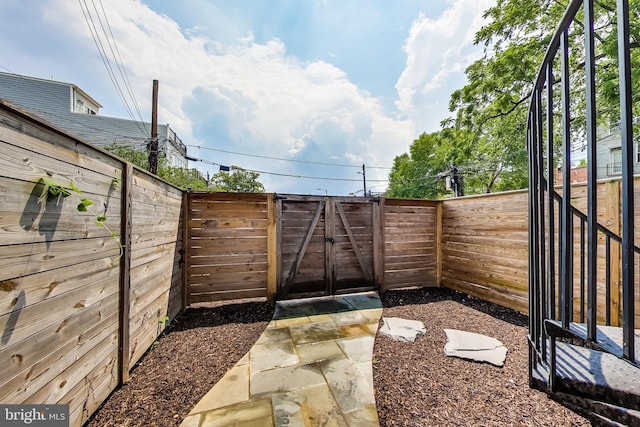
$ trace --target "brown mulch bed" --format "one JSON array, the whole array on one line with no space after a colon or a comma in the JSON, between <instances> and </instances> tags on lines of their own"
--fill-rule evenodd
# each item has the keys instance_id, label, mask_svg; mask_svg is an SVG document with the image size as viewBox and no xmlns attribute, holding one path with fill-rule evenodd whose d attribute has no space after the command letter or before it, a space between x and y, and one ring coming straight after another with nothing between
<instances>
[{"instance_id":1,"label":"brown mulch bed","mask_svg":"<svg viewBox=\"0 0 640 427\"><path fill-rule=\"evenodd\" d=\"M381 426L438 426L449 425L508 426L587 426L590 422L528 386L527 318L517 312L443 288L424 288L387 292L383 299L384 316L420 320L426 324L427 332L412 343L397 342L382 336L376 338L373 357L375 394ZM272 317L274 306L260 299L211 304L205 307L192 308L174 320L166 332L133 370L129 381L114 392L86 425L93 427L112 426L177 426L196 403L253 345ZM504 368L446 357L443 351L446 340L443 328L460 329L492 336L502 341L509 349Z\"/></svg>"}]
</instances>

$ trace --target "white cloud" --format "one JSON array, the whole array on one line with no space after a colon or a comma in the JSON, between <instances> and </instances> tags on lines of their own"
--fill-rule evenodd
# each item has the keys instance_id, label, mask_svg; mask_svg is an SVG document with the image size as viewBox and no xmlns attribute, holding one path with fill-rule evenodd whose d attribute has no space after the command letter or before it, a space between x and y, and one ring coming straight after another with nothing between
<instances>
[{"instance_id":1,"label":"white cloud","mask_svg":"<svg viewBox=\"0 0 640 427\"><path fill-rule=\"evenodd\" d=\"M258 44L251 33L229 45L193 35L168 17L158 14L139 1L113 0L104 5L138 101L149 99L152 79L160 80L160 121L171 125L186 144L278 157L302 158L312 161L346 163L389 164L393 157L405 151L415 136L413 122L389 117L377 100L351 82L343 71L328 63L320 61L305 62L287 54L285 44L277 38ZM77 3L59 0L44 13L61 29L83 39L88 55L92 43L88 29ZM274 170L275 164L254 159L235 158L235 164L255 169ZM278 172L309 172L309 168L293 163L277 164ZM278 180L263 176L269 191L283 191ZM386 178L386 170L371 172L371 178ZM303 186L316 188L319 184L298 181L299 192ZM327 176L327 171L318 170L315 175ZM77 22L76 26L68 27L67 22ZM204 156L208 153L202 149L198 154Z\"/></svg>"},{"instance_id":2,"label":"white cloud","mask_svg":"<svg viewBox=\"0 0 640 427\"><path fill-rule=\"evenodd\" d=\"M495 0L448 0L444 8L440 2L428 5L430 10L444 11L438 16L419 15L405 34L406 67L400 75L402 56L398 54L404 28L415 12L394 15L396 42L384 45L378 40L377 47L393 51L395 68L384 69L390 81L396 81L397 110L393 111L393 91L364 81L373 65L366 61L353 64L343 61L350 73L332 64L332 56L309 53L307 58L325 58L304 60L292 54L283 40L290 40L290 50L300 52L300 46L293 43L290 33L280 33L284 39L265 38L264 27L255 27L256 16L243 14L242 7L225 9L205 0L193 0L188 11L160 1L164 11L181 19L182 26L169 16L156 12L140 0L113 0L104 4L122 59L144 117L149 117L152 79L160 80L160 121L171 125L186 144L261 155L333 163L390 165L396 155L406 151L419 132L435 130L440 120L446 118L449 94L465 83L463 70L481 51L472 46L473 36L482 23L481 13ZM52 0L39 6L40 23L30 20L34 33L50 35L50 51L64 47L66 55L51 55L61 62L49 72L52 63L46 65L45 76L55 71L56 78L77 84L104 105L102 114L126 117L101 61L78 3L65 0ZM372 35L388 29L375 13L385 16L384 7L373 6L367 16L337 35L321 48L346 59L351 49L373 49ZM217 162L255 169L305 175L354 177L353 169L314 168L304 164L269 161L195 149L192 154ZM263 176L269 190L305 192L304 188L329 187L328 183ZM367 170L367 179L385 179L388 170ZM311 6L316 14L328 6L327 0L316 0ZM333 194L345 194L351 184L336 183ZM354 2L344 7L340 16L351 16L350 9L360 7ZM41 68L35 57L26 69ZM359 83L374 91L373 95L354 82L359 78ZM378 73L375 82L383 82L385 73ZM9 52L9 57L16 57L17 48ZM327 16L313 18L325 23ZM343 25L338 18L333 28Z\"/></svg>"},{"instance_id":3,"label":"white cloud","mask_svg":"<svg viewBox=\"0 0 640 427\"><path fill-rule=\"evenodd\" d=\"M483 23L482 12L493 4L494 0L449 0L449 6L440 17L435 19L427 17L422 14L414 21L404 47L407 57L406 67L395 86L399 96L395 106L409 117L420 123L424 123L419 114L434 105L432 100L440 100L450 94L450 84L446 93L437 90L445 87L454 76L460 77L465 68L481 56L481 49L473 46L474 35Z\"/></svg>"}]
</instances>

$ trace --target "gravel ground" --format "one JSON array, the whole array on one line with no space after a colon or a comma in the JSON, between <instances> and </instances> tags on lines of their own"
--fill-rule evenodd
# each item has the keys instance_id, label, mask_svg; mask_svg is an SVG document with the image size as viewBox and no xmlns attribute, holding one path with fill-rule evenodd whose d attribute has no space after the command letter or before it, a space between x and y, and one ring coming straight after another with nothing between
<instances>
[{"instance_id":1,"label":"gravel ground","mask_svg":"<svg viewBox=\"0 0 640 427\"><path fill-rule=\"evenodd\" d=\"M590 426L587 420L528 387L526 330L527 318L517 312L443 288L424 288L388 292L383 298L384 316L420 320L426 324L427 332L412 343L397 342L383 336L376 337L373 356L375 393L381 426ZM133 370L129 381L114 392L86 425L93 427L112 426L177 426L196 403L253 345L271 319L274 307L262 299L210 304L205 307L192 308L174 320L152 350L147 353ZM445 328L460 329L492 336L502 341L509 349L504 368L444 356Z\"/></svg>"}]
</instances>

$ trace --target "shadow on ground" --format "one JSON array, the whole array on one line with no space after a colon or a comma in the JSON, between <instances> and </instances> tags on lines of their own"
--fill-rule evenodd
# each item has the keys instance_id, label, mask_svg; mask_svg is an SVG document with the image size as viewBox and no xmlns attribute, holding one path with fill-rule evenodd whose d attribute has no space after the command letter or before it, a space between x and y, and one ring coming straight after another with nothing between
<instances>
[{"instance_id":1,"label":"shadow on ground","mask_svg":"<svg viewBox=\"0 0 640 427\"><path fill-rule=\"evenodd\" d=\"M429 287L427 288L413 288L387 291L381 298L384 309L385 308L410 305L425 304L444 301L454 301L489 315L493 317L518 326L527 327L529 317L514 310L491 303L448 288L438 287Z\"/></svg>"},{"instance_id":2,"label":"shadow on ground","mask_svg":"<svg viewBox=\"0 0 640 427\"><path fill-rule=\"evenodd\" d=\"M190 307L173 321L166 332L174 332L187 330L195 328L219 326L234 323L243 323L247 324L261 322L268 322L272 320L275 308L275 304L270 303L265 300L252 300L254 301L220 303L215 306L204 306Z\"/></svg>"}]
</instances>

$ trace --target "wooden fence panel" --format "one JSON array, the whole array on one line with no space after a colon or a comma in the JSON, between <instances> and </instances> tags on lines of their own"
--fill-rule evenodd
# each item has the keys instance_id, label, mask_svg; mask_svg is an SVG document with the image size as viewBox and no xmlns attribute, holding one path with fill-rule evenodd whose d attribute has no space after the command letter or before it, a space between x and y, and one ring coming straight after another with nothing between
<instances>
[{"instance_id":1,"label":"wooden fence panel","mask_svg":"<svg viewBox=\"0 0 640 427\"><path fill-rule=\"evenodd\" d=\"M525 312L528 307L528 192L523 191L472 197L442 200L442 285L474 296Z\"/></svg>"},{"instance_id":2,"label":"wooden fence panel","mask_svg":"<svg viewBox=\"0 0 640 427\"><path fill-rule=\"evenodd\" d=\"M438 278L439 274L438 261L439 243L438 234L439 213L438 202L432 201L404 200L395 199L381 199L383 230L382 242L384 243L383 256L383 263L384 273L382 289L386 290L414 286L438 286Z\"/></svg>"},{"instance_id":3,"label":"wooden fence panel","mask_svg":"<svg viewBox=\"0 0 640 427\"><path fill-rule=\"evenodd\" d=\"M118 312L120 265L120 249L109 230L120 232L120 209L122 162L75 140L0 102L0 253L0 400L4 403L69 403L73 426L80 425L116 385L118 380L117 365L119 331ZM73 190L68 198L47 197L43 203L37 202L45 187L39 181L44 176L69 189L71 183L84 192L78 196ZM82 213L75 210L81 198L92 199L91 213ZM105 214L107 228L95 226L96 216Z\"/></svg>"},{"instance_id":4,"label":"wooden fence panel","mask_svg":"<svg viewBox=\"0 0 640 427\"><path fill-rule=\"evenodd\" d=\"M189 193L187 225L189 239L188 246L187 288L188 304L200 302L239 298L266 296L268 273L267 251L268 243L268 195L213 193Z\"/></svg>"},{"instance_id":5,"label":"wooden fence panel","mask_svg":"<svg viewBox=\"0 0 640 427\"><path fill-rule=\"evenodd\" d=\"M133 172L131 226L131 255L129 317L129 369L133 366L153 343L169 322L181 310L182 276L182 202L182 191L163 182L139 170Z\"/></svg>"},{"instance_id":6,"label":"wooden fence panel","mask_svg":"<svg viewBox=\"0 0 640 427\"><path fill-rule=\"evenodd\" d=\"M101 404L168 323L164 316L174 317L182 307L182 192L104 152L61 132L27 113L0 100L0 402L11 403L69 404L70 426L80 426ZM44 186L40 180L45 177L70 190L75 186L83 192L79 195L74 191L66 198L49 197L39 202ZM78 212L76 207L82 198L93 200L88 212ZM96 226L96 215L106 215L105 227ZM112 236L112 231L127 244L123 249Z\"/></svg>"}]
</instances>

